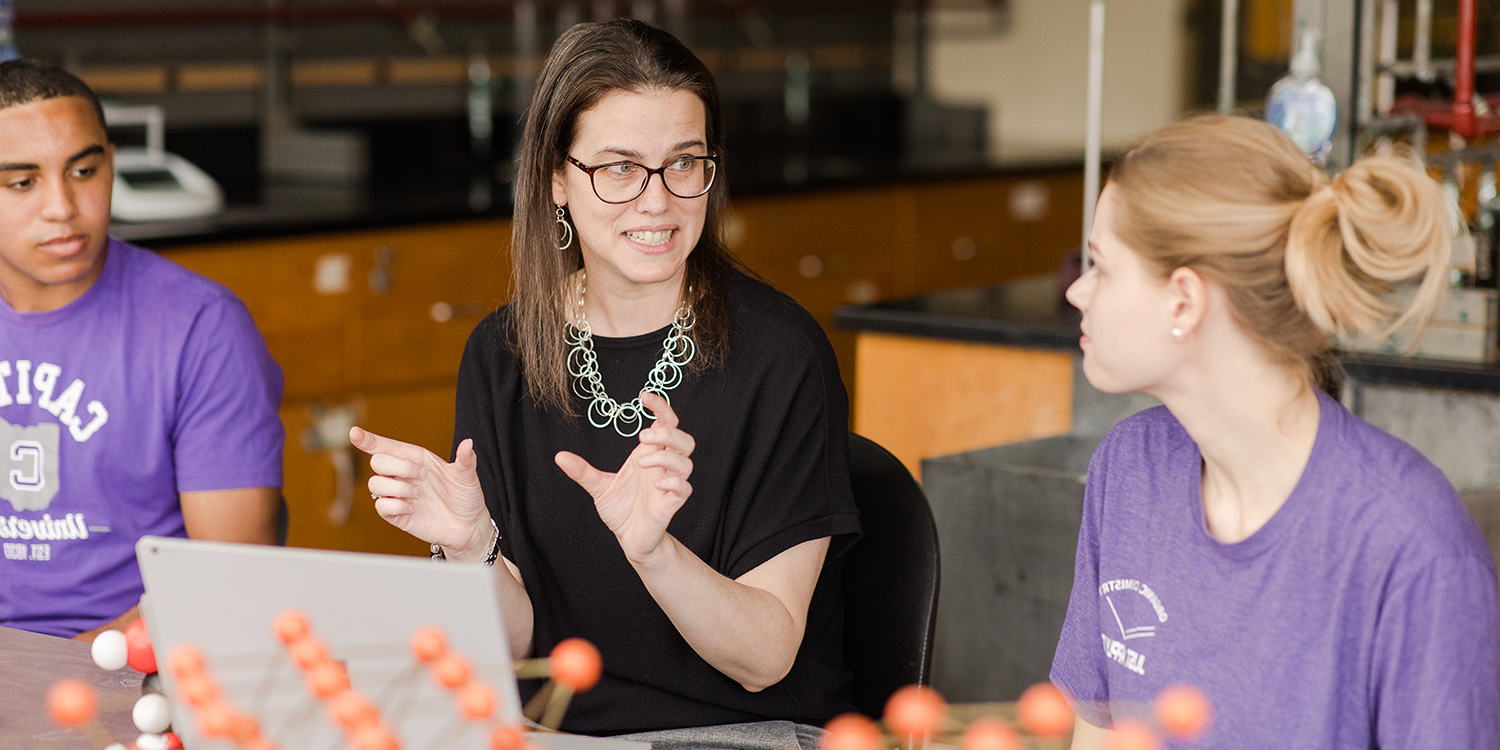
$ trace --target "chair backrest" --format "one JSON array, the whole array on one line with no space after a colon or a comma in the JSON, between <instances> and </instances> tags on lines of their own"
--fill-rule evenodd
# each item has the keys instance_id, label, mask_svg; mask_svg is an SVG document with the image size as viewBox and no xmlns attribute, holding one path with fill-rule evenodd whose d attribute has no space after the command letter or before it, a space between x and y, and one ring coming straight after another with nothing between
<instances>
[{"instance_id":1,"label":"chair backrest","mask_svg":"<svg viewBox=\"0 0 1500 750\"><path fill-rule=\"evenodd\" d=\"M854 704L865 715L879 718L890 695L905 685L928 682L939 586L939 556L936 526L926 496L905 466L884 448L862 436L850 434L850 471L854 497L861 517L862 537L844 556L844 649L846 662L854 674Z\"/></svg>"}]
</instances>

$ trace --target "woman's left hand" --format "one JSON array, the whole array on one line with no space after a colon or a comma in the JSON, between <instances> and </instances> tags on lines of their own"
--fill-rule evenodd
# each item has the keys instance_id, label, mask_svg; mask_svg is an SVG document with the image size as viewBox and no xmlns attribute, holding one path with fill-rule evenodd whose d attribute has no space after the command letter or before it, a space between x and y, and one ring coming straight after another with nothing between
<instances>
[{"instance_id":1,"label":"woman's left hand","mask_svg":"<svg viewBox=\"0 0 1500 750\"><path fill-rule=\"evenodd\" d=\"M647 564L662 548L669 522L692 493L688 479L693 467L690 457L695 445L694 439L678 427L678 419L667 400L657 393L647 392L641 395L642 405L656 416L655 424L639 433L639 443L616 473L601 472L578 455L564 451L555 455L557 465L593 497L600 517L617 538L628 560L635 564Z\"/></svg>"}]
</instances>

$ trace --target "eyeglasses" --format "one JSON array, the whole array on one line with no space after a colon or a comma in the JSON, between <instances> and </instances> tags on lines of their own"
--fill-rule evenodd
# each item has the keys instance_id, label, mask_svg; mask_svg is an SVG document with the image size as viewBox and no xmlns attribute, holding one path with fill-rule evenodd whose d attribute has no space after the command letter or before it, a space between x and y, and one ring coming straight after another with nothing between
<instances>
[{"instance_id":1,"label":"eyeglasses","mask_svg":"<svg viewBox=\"0 0 1500 750\"><path fill-rule=\"evenodd\" d=\"M602 202L613 204L628 203L643 194L652 175L660 175L663 184L669 193L680 198L695 198L706 194L712 186L716 174L717 156L681 156L660 167L653 169L632 161L621 161L589 166L568 155L567 161L589 175L593 191Z\"/></svg>"}]
</instances>

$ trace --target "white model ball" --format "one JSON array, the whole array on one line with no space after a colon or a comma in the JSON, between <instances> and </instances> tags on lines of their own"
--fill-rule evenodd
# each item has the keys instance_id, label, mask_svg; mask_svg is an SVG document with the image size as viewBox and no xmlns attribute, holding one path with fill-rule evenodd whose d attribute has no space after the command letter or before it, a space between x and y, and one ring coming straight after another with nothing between
<instances>
[{"instance_id":1,"label":"white model ball","mask_svg":"<svg viewBox=\"0 0 1500 750\"><path fill-rule=\"evenodd\" d=\"M165 737L159 734L149 733L145 733L138 736L135 742L135 748L138 750L167 750L168 745Z\"/></svg>"},{"instance_id":2,"label":"white model ball","mask_svg":"<svg viewBox=\"0 0 1500 750\"><path fill-rule=\"evenodd\" d=\"M110 671L121 670L127 663L127 643L125 634L119 630L110 629L104 631L98 635L92 643L91 652L93 660L100 668Z\"/></svg>"},{"instance_id":3,"label":"white model ball","mask_svg":"<svg viewBox=\"0 0 1500 750\"><path fill-rule=\"evenodd\" d=\"M133 719L136 726L142 732L153 734L159 734L165 731L171 724L170 708L167 699L159 693L149 693L140 697L135 704L132 713Z\"/></svg>"}]
</instances>

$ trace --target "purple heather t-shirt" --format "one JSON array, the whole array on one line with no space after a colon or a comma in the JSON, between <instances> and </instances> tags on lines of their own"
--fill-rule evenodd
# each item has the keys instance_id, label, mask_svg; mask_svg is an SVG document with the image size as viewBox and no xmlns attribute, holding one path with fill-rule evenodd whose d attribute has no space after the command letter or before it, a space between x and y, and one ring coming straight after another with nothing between
<instances>
[{"instance_id":1,"label":"purple heather t-shirt","mask_svg":"<svg viewBox=\"0 0 1500 750\"><path fill-rule=\"evenodd\" d=\"M177 492L281 486L283 430L278 414L283 378L245 307L229 290L148 251L111 238L101 278L82 296L60 310L21 314L0 299L0 601L0 625L67 637L106 623L135 605L143 591L132 545L142 535L186 536Z\"/></svg>"},{"instance_id":2,"label":"purple heather t-shirt","mask_svg":"<svg viewBox=\"0 0 1500 750\"><path fill-rule=\"evenodd\" d=\"M1205 737L1181 747L1220 749L1500 748L1500 680L1497 676L1497 584L1493 559L1478 528L1443 475L1415 449L1369 425L1320 392L1320 425L1309 463L1287 502L1260 530L1236 544L1221 543L1207 532L1201 494L1201 452L1165 407L1147 410L1117 424L1096 451L1089 470L1072 595L1050 676L1086 720L1102 727L1124 718L1149 718L1150 701L1169 684L1188 683L1204 691L1215 707L1215 720Z\"/></svg>"}]
</instances>

